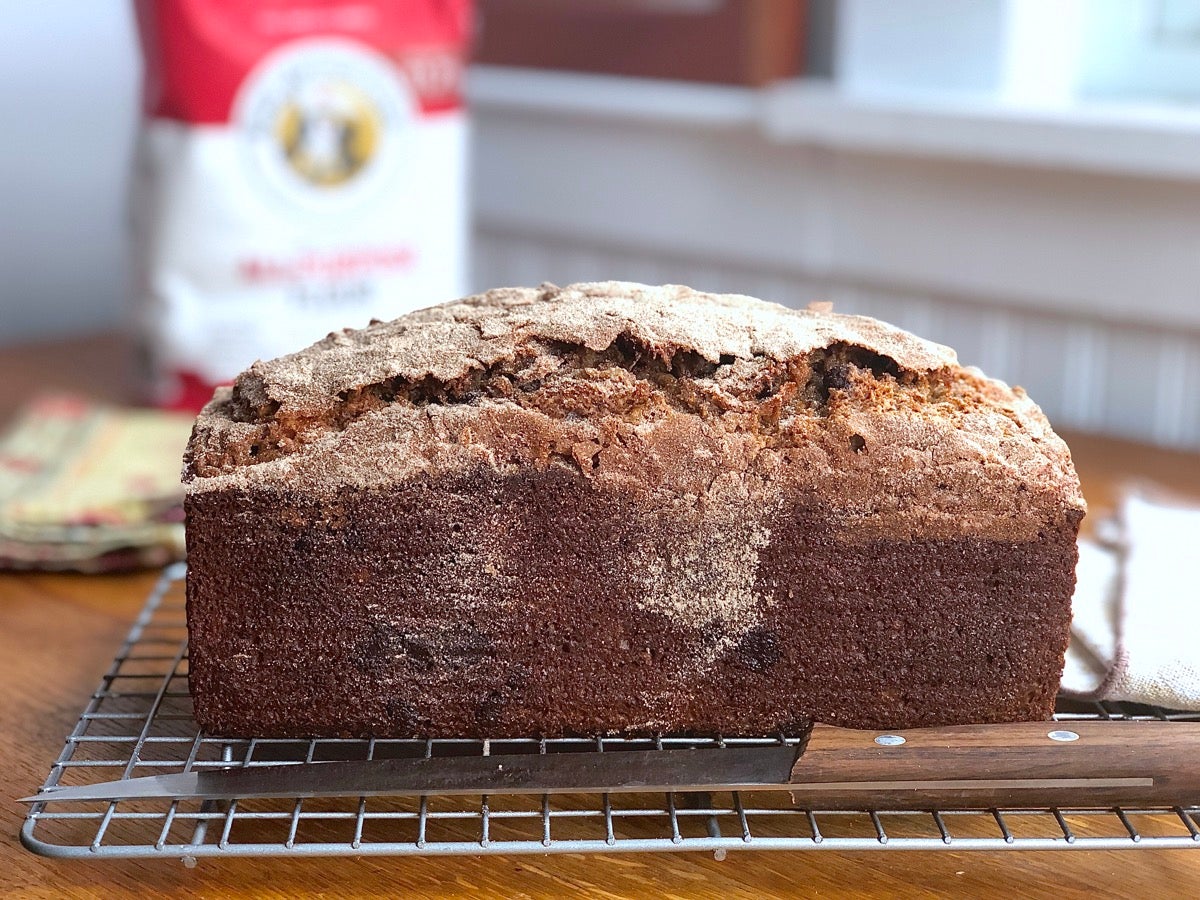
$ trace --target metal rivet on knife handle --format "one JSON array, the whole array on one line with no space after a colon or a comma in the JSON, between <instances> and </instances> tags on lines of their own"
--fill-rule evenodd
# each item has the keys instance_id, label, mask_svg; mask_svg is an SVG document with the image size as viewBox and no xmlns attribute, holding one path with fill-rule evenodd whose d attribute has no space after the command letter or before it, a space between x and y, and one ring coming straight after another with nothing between
<instances>
[{"instance_id":1,"label":"metal rivet on knife handle","mask_svg":"<svg viewBox=\"0 0 1200 900\"><path fill-rule=\"evenodd\" d=\"M1072 742L1079 739L1079 735L1073 731L1063 730L1055 730L1050 732L1046 735L1050 740L1061 742Z\"/></svg>"}]
</instances>

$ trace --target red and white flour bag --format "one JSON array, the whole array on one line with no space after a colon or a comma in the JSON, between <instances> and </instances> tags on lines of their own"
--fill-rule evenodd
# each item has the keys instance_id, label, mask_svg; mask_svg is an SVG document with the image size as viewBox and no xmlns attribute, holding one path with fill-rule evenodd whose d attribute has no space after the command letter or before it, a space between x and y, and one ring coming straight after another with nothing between
<instances>
[{"instance_id":1,"label":"red and white flour bag","mask_svg":"<svg viewBox=\"0 0 1200 900\"><path fill-rule=\"evenodd\" d=\"M144 117L133 181L132 209L138 318L153 399L162 406L195 409L251 362L298 350L335 329L391 317L464 294L466 258L466 121L461 90L472 0L135 0L145 66Z\"/></svg>"}]
</instances>

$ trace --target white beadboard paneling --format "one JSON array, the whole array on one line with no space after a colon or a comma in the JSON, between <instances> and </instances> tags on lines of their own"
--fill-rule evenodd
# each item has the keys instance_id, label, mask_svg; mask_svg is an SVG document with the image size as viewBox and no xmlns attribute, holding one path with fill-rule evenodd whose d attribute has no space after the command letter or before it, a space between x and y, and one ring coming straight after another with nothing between
<instances>
[{"instance_id":1,"label":"white beadboard paneling","mask_svg":"<svg viewBox=\"0 0 1200 900\"><path fill-rule=\"evenodd\" d=\"M1039 404L1053 424L1065 427L1071 419L1066 409L1066 363L1063 352L1069 329L1069 321L1063 318L1009 313L1013 328L1010 334L1010 359L1006 379L1024 388L1033 400Z\"/></svg>"},{"instance_id":2,"label":"white beadboard paneling","mask_svg":"<svg viewBox=\"0 0 1200 900\"><path fill-rule=\"evenodd\" d=\"M1183 397L1184 406L1183 415L1185 426L1179 445L1200 448L1200 337L1190 342L1186 372L1181 373L1185 386Z\"/></svg>"},{"instance_id":3,"label":"white beadboard paneling","mask_svg":"<svg viewBox=\"0 0 1200 900\"><path fill-rule=\"evenodd\" d=\"M1173 336L1159 337L1155 350L1154 365L1155 388L1151 395L1154 399L1153 410L1154 414L1153 435L1156 442L1167 444L1178 443L1185 431L1183 386L1188 360L1188 349L1186 341Z\"/></svg>"},{"instance_id":4,"label":"white beadboard paneling","mask_svg":"<svg viewBox=\"0 0 1200 900\"><path fill-rule=\"evenodd\" d=\"M926 336L932 334L935 328L934 303L929 299L903 293L897 295L890 304L885 304L885 309L890 308L882 317L900 327L915 334Z\"/></svg>"},{"instance_id":5,"label":"white beadboard paneling","mask_svg":"<svg viewBox=\"0 0 1200 900\"><path fill-rule=\"evenodd\" d=\"M1109 333L1102 386L1103 426L1107 432L1136 440L1153 441L1162 437L1157 427L1160 419L1158 408L1161 400L1158 355L1163 343L1163 334L1127 328Z\"/></svg>"},{"instance_id":6,"label":"white beadboard paneling","mask_svg":"<svg viewBox=\"0 0 1200 900\"><path fill-rule=\"evenodd\" d=\"M858 285L834 282L829 285L829 296L834 305L834 311L847 314L870 316L895 323L898 319L897 310L899 299L895 294L887 294L865 288Z\"/></svg>"},{"instance_id":7,"label":"white beadboard paneling","mask_svg":"<svg viewBox=\"0 0 1200 900\"><path fill-rule=\"evenodd\" d=\"M982 301L979 297L920 297L906 289L869 286L752 269L710 258L703 260L657 251L650 245L637 252L562 239L553 240L483 228L477 232L475 284L479 288L499 284L535 284L545 280L561 283L612 278L689 284L703 290L746 293L800 308L815 300L831 300L837 312L874 316L955 348L964 364L978 366L990 375L1025 388L1057 427L1106 433L1167 446L1200 450L1200 332L1138 326L1077 315L1056 314Z\"/></svg>"},{"instance_id":8,"label":"white beadboard paneling","mask_svg":"<svg viewBox=\"0 0 1200 900\"><path fill-rule=\"evenodd\" d=\"M828 284L797 277L748 271L743 280L731 286L731 290L797 309L806 308L815 303L833 303L836 312L851 314L856 311L837 304ZM735 278L739 273L731 273Z\"/></svg>"},{"instance_id":9,"label":"white beadboard paneling","mask_svg":"<svg viewBox=\"0 0 1200 900\"><path fill-rule=\"evenodd\" d=\"M956 349L960 362L967 365L983 367L983 362L986 357L986 335L981 323L981 311L977 306L948 303L943 303L940 330L936 333L931 333L926 337Z\"/></svg>"},{"instance_id":10,"label":"white beadboard paneling","mask_svg":"<svg viewBox=\"0 0 1200 900\"><path fill-rule=\"evenodd\" d=\"M1161 339L1157 353L1157 383L1155 393L1155 441L1167 445L1179 445L1194 438L1197 418L1200 414L1200 392L1196 391L1195 379L1197 362L1200 352L1197 342L1178 335L1166 335Z\"/></svg>"},{"instance_id":11,"label":"white beadboard paneling","mask_svg":"<svg viewBox=\"0 0 1200 900\"><path fill-rule=\"evenodd\" d=\"M1003 308L989 308L985 307L980 310L980 319L979 326L982 333L982 353L979 364L980 368L996 377L1011 383L1019 382L1021 373L1014 356L1015 350L1015 333L1019 327L1018 314Z\"/></svg>"},{"instance_id":12,"label":"white beadboard paneling","mask_svg":"<svg viewBox=\"0 0 1200 900\"><path fill-rule=\"evenodd\" d=\"M1061 415L1065 425L1085 431L1103 431L1106 415L1107 396L1105 392L1109 339L1114 329L1102 323L1093 321L1071 321L1063 350L1064 400Z\"/></svg>"}]
</instances>

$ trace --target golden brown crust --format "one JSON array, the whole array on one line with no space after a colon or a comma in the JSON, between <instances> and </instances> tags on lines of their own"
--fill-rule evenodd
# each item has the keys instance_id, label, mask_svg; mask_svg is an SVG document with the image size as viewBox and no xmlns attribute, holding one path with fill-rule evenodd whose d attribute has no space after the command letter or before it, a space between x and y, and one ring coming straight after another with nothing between
<instances>
[{"instance_id":1,"label":"golden brown crust","mask_svg":"<svg viewBox=\"0 0 1200 900\"><path fill-rule=\"evenodd\" d=\"M787 309L754 299L610 282L564 288L503 289L329 337L301 353L254 365L200 415L188 452L185 476L190 493L233 488L301 489L318 497L345 486L379 489L418 475L454 474L481 467L499 474L564 465L599 487L628 494L653 493L705 499L716 523L727 519L730 503L712 493L720 478L731 478L752 507L778 506L785 497L806 496L824 504L845 526L844 539L975 536L1029 541L1066 519L1078 520L1084 509L1068 450L1026 394L957 364L953 352L868 318Z\"/></svg>"}]
</instances>

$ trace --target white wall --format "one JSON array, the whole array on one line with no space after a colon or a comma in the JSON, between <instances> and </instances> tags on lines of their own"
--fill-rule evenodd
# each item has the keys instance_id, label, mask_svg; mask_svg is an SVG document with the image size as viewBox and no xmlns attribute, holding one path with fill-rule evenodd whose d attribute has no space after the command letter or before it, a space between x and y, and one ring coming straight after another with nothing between
<instances>
[{"instance_id":1,"label":"white wall","mask_svg":"<svg viewBox=\"0 0 1200 900\"><path fill-rule=\"evenodd\" d=\"M139 60L129 0L0 0L0 344L55 334L84 332L119 324L126 296L124 207L130 152L136 119Z\"/></svg>"}]
</instances>

